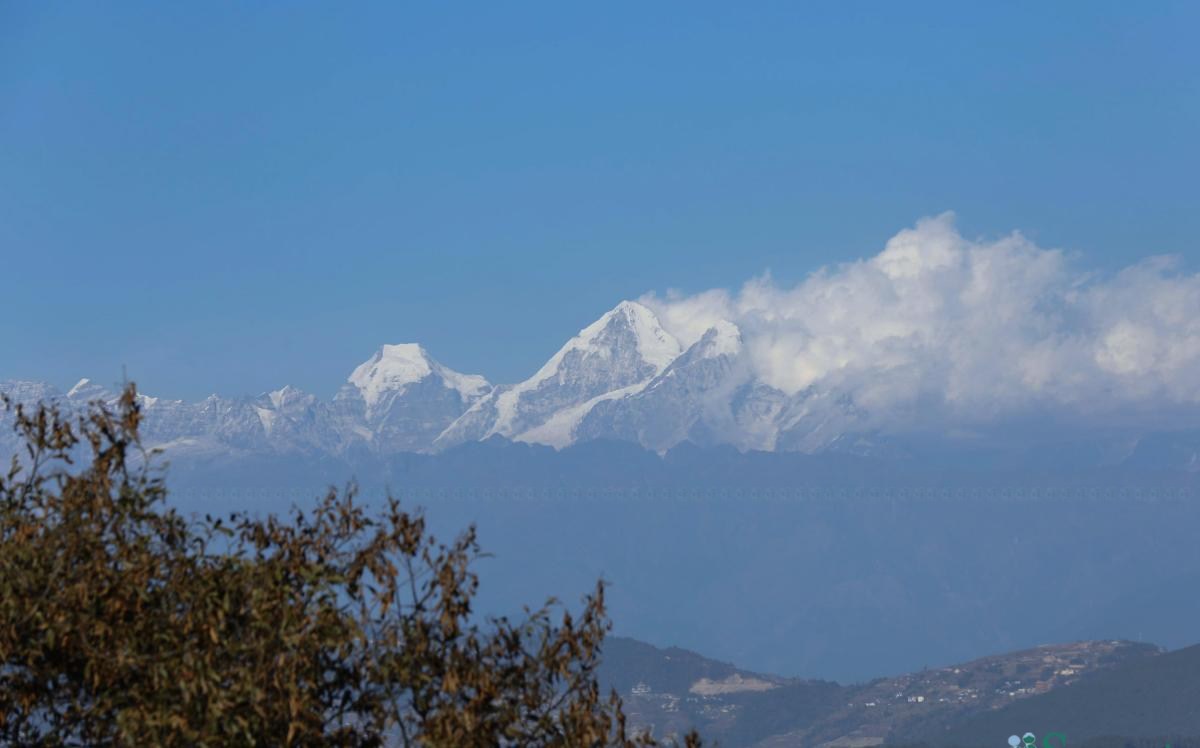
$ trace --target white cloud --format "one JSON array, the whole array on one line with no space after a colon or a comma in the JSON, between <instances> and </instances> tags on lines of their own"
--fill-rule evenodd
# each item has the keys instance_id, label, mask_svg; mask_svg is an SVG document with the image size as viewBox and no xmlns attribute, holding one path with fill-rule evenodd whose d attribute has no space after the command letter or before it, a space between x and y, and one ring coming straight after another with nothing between
<instances>
[{"instance_id":1,"label":"white cloud","mask_svg":"<svg viewBox=\"0 0 1200 748\"><path fill-rule=\"evenodd\" d=\"M969 421L987 420L1045 405L1087 414L1200 404L1200 275L1186 274L1169 258L1151 258L1106 279L1077 269L1061 251L1042 249L1017 232L995 241L970 241L957 232L951 213L924 219L893 237L878 256L818 271L793 287L780 287L768 275L749 281L737 294L717 289L690 296L669 292L664 298L651 293L642 299L686 346L719 319L729 320L741 327L751 365L761 380L790 394L812 386L849 392L859 404L878 414L928 408Z\"/></svg>"}]
</instances>

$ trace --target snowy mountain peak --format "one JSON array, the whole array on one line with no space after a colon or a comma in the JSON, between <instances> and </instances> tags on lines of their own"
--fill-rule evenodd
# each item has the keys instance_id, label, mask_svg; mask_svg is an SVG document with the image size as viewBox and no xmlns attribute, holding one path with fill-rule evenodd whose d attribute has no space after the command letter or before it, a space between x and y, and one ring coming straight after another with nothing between
<instances>
[{"instance_id":1,"label":"snowy mountain peak","mask_svg":"<svg viewBox=\"0 0 1200 748\"><path fill-rule=\"evenodd\" d=\"M666 368L682 352L678 340L664 329L650 309L637 302L623 301L573 337L531 378L498 394L494 404L495 419L486 434L514 435L540 425L555 411L565 407L582 405L602 395L645 382Z\"/></svg>"},{"instance_id":2,"label":"snowy mountain peak","mask_svg":"<svg viewBox=\"0 0 1200 748\"><path fill-rule=\"evenodd\" d=\"M268 400L275 409L279 409L287 405L302 399L307 400L313 400L312 396L297 388L290 385L285 385L284 387L267 394Z\"/></svg>"},{"instance_id":3,"label":"snowy mountain peak","mask_svg":"<svg viewBox=\"0 0 1200 748\"><path fill-rule=\"evenodd\" d=\"M463 374L443 366L433 359L421 345L411 344L385 344L368 360L354 369L347 381L360 393L369 410L381 402L387 394L396 392L432 376L440 380L441 386L456 391L463 401L469 401L484 395L491 386L483 376Z\"/></svg>"},{"instance_id":4,"label":"snowy mountain peak","mask_svg":"<svg viewBox=\"0 0 1200 748\"><path fill-rule=\"evenodd\" d=\"M117 394L105 387L96 383L88 378L82 378L67 392L66 397L71 400L77 400L82 402L103 401L107 402L117 398Z\"/></svg>"},{"instance_id":5,"label":"snowy mountain peak","mask_svg":"<svg viewBox=\"0 0 1200 748\"><path fill-rule=\"evenodd\" d=\"M91 380L87 378L82 378L68 391L67 396L72 398L77 396L84 390L89 388L92 384Z\"/></svg>"},{"instance_id":6,"label":"snowy mountain peak","mask_svg":"<svg viewBox=\"0 0 1200 748\"><path fill-rule=\"evenodd\" d=\"M678 340L661 325L653 310L638 302L624 301L600 316L565 343L531 378L514 385L494 387L481 376L460 374L438 363L418 344L385 344L354 370L331 403L289 385L254 397L226 398L214 395L193 403L138 394L146 416L143 434L148 445L164 447L173 455L278 453L351 455L435 451L494 435L561 448L585 439L625 439L662 452L683 441L733 444L741 448L818 450L850 429L861 431L861 418L846 416L832 398L808 397L795 400L755 381L745 359L741 331L733 322L719 321L683 352ZM81 408L95 399L111 403L119 391L82 378L66 395L40 382L0 382L0 391L20 402L59 401L69 408Z\"/></svg>"},{"instance_id":7,"label":"snowy mountain peak","mask_svg":"<svg viewBox=\"0 0 1200 748\"><path fill-rule=\"evenodd\" d=\"M535 375L512 390L530 389L559 374L565 362L574 356L611 358L614 350L631 344L641 362L660 372L682 352L679 342L661 326L657 318L650 309L637 302L624 301L582 330L562 347Z\"/></svg>"},{"instance_id":8,"label":"snowy mountain peak","mask_svg":"<svg viewBox=\"0 0 1200 748\"><path fill-rule=\"evenodd\" d=\"M398 389L429 376L432 372L432 363L422 347L417 344L385 344L368 360L354 369L347 381L358 389L368 407L374 406L386 392Z\"/></svg>"},{"instance_id":9,"label":"snowy mountain peak","mask_svg":"<svg viewBox=\"0 0 1200 748\"><path fill-rule=\"evenodd\" d=\"M671 363L681 353L681 346L678 340L664 329L655 315L649 308L637 302L623 301L579 334L581 337L594 335L613 323L613 319L620 319L632 332L637 342L638 350L643 360L661 370Z\"/></svg>"},{"instance_id":10,"label":"snowy mountain peak","mask_svg":"<svg viewBox=\"0 0 1200 748\"><path fill-rule=\"evenodd\" d=\"M700 355L704 357L713 357L738 354L742 346L742 339L740 329L734 324L724 320L720 320L704 334L695 346Z\"/></svg>"}]
</instances>

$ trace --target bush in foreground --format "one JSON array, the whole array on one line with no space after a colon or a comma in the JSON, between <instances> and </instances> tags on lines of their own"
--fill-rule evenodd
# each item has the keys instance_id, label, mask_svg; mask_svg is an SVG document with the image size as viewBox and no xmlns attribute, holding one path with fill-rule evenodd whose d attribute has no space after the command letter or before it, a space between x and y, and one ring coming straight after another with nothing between
<instances>
[{"instance_id":1,"label":"bush in foreground","mask_svg":"<svg viewBox=\"0 0 1200 748\"><path fill-rule=\"evenodd\" d=\"M139 407L131 386L113 410L98 404L75 420L47 404L31 410L9 404L22 449L0 480L0 743L8 745L200 745L642 746L656 743L629 730L617 695L602 696L595 675L607 623L601 585L585 600L581 613L552 620L553 603L516 622L501 618L473 624L470 607L478 583L470 565L480 552L472 529L445 546L428 535L422 518L389 499L385 512L369 516L349 492L328 494L309 512L295 510L287 520L239 515L189 520L166 507L164 482L138 441Z\"/></svg>"}]
</instances>

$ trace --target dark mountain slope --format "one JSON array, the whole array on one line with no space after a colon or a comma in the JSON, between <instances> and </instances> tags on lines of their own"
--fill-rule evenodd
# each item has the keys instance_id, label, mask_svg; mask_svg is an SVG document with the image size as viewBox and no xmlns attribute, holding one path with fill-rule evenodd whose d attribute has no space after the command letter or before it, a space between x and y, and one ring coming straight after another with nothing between
<instances>
[{"instance_id":1,"label":"dark mountain slope","mask_svg":"<svg viewBox=\"0 0 1200 748\"><path fill-rule=\"evenodd\" d=\"M1030 731L1040 735L1052 732L1064 733L1072 745L1103 736L1139 737L1168 735L1200 737L1200 644L1155 657L1135 659L1096 673L1074 684L1010 704L998 710L970 718L940 734L906 736L911 743L919 739L935 745L997 745L997 740L1016 732Z\"/></svg>"},{"instance_id":2,"label":"dark mountain slope","mask_svg":"<svg viewBox=\"0 0 1200 748\"><path fill-rule=\"evenodd\" d=\"M729 747L800 748L830 744L874 746L893 736L911 737L958 726L975 717L1047 691L1069 686L1090 674L1138 660L1159 658L1158 649L1150 645L1108 640L1046 646L983 658L962 664L846 686L827 681L790 679L748 672L679 648L660 649L631 639L614 638L606 643L600 675L602 684L620 691L633 726L650 728L660 738L697 728L708 738Z\"/></svg>"},{"instance_id":3,"label":"dark mountain slope","mask_svg":"<svg viewBox=\"0 0 1200 748\"><path fill-rule=\"evenodd\" d=\"M611 636L605 640L600 677L604 684L621 692L629 692L641 685L657 692L685 693L703 679L715 682L737 677L747 680L760 680L773 686L788 683L787 679L740 670L733 665L706 658L694 652L676 647L661 649L630 638Z\"/></svg>"}]
</instances>

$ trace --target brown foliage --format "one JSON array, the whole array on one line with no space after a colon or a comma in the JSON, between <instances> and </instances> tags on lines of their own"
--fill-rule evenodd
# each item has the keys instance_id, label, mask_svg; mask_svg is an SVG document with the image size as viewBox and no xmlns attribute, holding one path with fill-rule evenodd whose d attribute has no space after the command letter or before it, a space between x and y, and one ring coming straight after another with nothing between
<instances>
[{"instance_id":1,"label":"brown foliage","mask_svg":"<svg viewBox=\"0 0 1200 748\"><path fill-rule=\"evenodd\" d=\"M200 745L643 746L655 741L627 730L620 699L601 694L594 674L608 625L600 584L575 618L565 611L555 625L552 603L517 622L499 618L473 624L471 605L478 581L470 566L480 551L472 529L445 546L428 536L422 516L404 511L394 498L379 516L368 515L350 492L331 492L309 512L295 510L287 520L240 515L188 520L164 505L164 482L138 441L139 408L131 386L114 412L98 404L74 421L48 405L29 411L15 405L15 425L26 451L0 479L0 743L8 745ZM82 452L87 464L72 464Z\"/></svg>"}]
</instances>

